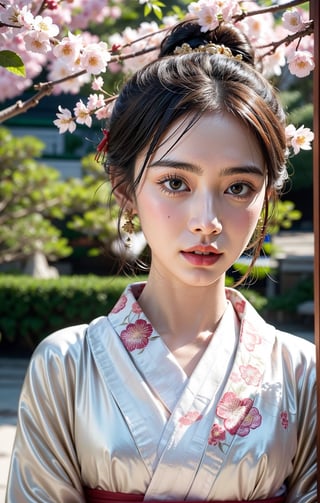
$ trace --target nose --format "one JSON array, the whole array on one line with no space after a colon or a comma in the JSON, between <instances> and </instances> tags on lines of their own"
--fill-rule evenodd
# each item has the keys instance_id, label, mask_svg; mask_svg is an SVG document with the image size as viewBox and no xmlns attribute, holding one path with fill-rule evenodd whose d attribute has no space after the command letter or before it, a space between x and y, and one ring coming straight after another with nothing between
<instances>
[{"instance_id":1,"label":"nose","mask_svg":"<svg viewBox=\"0 0 320 503\"><path fill-rule=\"evenodd\" d=\"M222 224L217 212L216 205L213 199L212 194L200 197L195 201L191 208L191 213L189 223L189 227L192 232L195 233L207 235L216 234L220 234L222 230Z\"/></svg>"}]
</instances>

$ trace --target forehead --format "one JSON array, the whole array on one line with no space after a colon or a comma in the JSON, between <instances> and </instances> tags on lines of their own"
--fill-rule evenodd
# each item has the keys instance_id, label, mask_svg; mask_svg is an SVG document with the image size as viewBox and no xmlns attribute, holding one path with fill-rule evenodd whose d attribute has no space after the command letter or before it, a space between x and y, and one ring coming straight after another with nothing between
<instances>
[{"instance_id":1,"label":"forehead","mask_svg":"<svg viewBox=\"0 0 320 503\"><path fill-rule=\"evenodd\" d=\"M213 163L217 162L221 163L224 158L224 163L236 163L240 161L251 162L260 165L264 165L264 157L258 141L247 125L230 113L225 113L209 112L204 114L199 118L195 120L186 116L177 121L169 127L159 143L157 148L153 154L151 162L166 156L178 156L184 159L197 159L198 163L211 161Z\"/></svg>"}]
</instances>

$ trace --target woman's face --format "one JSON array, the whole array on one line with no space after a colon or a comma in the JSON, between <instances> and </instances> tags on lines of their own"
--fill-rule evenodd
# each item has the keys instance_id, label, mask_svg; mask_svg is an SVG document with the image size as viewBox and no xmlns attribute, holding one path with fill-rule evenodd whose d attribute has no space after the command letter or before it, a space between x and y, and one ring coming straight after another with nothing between
<instances>
[{"instance_id":1,"label":"woman's face","mask_svg":"<svg viewBox=\"0 0 320 503\"><path fill-rule=\"evenodd\" d=\"M140 218L142 229L152 252L151 273L157 274L169 281L191 286L208 286L219 281L224 282L224 274L242 253L253 233L263 206L266 187L266 175L263 156L255 138L243 124L231 114L207 113L185 134L177 141L184 127L182 120L169 129L161 144L152 157L136 190L135 208ZM141 155L136 164L136 175L138 174L144 160Z\"/></svg>"}]
</instances>

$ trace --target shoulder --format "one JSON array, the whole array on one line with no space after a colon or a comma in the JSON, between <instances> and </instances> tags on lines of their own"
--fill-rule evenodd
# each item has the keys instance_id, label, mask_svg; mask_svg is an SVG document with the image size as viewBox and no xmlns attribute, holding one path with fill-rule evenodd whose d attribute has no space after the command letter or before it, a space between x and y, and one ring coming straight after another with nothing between
<instances>
[{"instance_id":1,"label":"shoulder","mask_svg":"<svg viewBox=\"0 0 320 503\"><path fill-rule=\"evenodd\" d=\"M84 324L66 327L54 332L43 339L36 348L30 360L30 369L38 369L44 367L49 371L54 372L66 366L71 372L74 367L78 366L83 359L88 358L90 351L88 340L88 332L93 337L99 337L106 328L108 319L104 316L93 320L88 324Z\"/></svg>"},{"instance_id":2,"label":"shoulder","mask_svg":"<svg viewBox=\"0 0 320 503\"><path fill-rule=\"evenodd\" d=\"M266 322L247 299L242 294L236 290L230 288L226 290L226 295L232 304L237 315L241 323L242 331L262 337L272 348L272 359L282 363L285 367L295 369L301 370L301 366L308 367L313 370L315 369L315 359L316 357L315 344L297 335L280 330L276 327Z\"/></svg>"},{"instance_id":3,"label":"shoulder","mask_svg":"<svg viewBox=\"0 0 320 503\"><path fill-rule=\"evenodd\" d=\"M281 360L284 369L291 373L296 382L302 385L308 381L316 382L316 349L314 344L300 336L278 330L276 330L275 347L274 352L278 360Z\"/></svg>"}]
</instances>

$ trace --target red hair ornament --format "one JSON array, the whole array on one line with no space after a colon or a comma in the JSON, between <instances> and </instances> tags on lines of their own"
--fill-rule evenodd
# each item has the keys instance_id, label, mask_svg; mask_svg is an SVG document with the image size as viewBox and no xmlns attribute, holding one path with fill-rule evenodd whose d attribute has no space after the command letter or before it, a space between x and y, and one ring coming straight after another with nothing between
<instances>
[{"instance_id":1,"label":"red hair ornament","mask_svg":"<svg viewBox=\"0 0 320 503\"><path fill-rule=\"evenodd\" d=\"M103 135L102 139L98 145L96 150L96 154L94 159L98 162L99 162L101 157L102 157L102 162L104 161L108 151L109 137L109 132L106 128L102 130Z\"/></svg>"}]
</instances>

